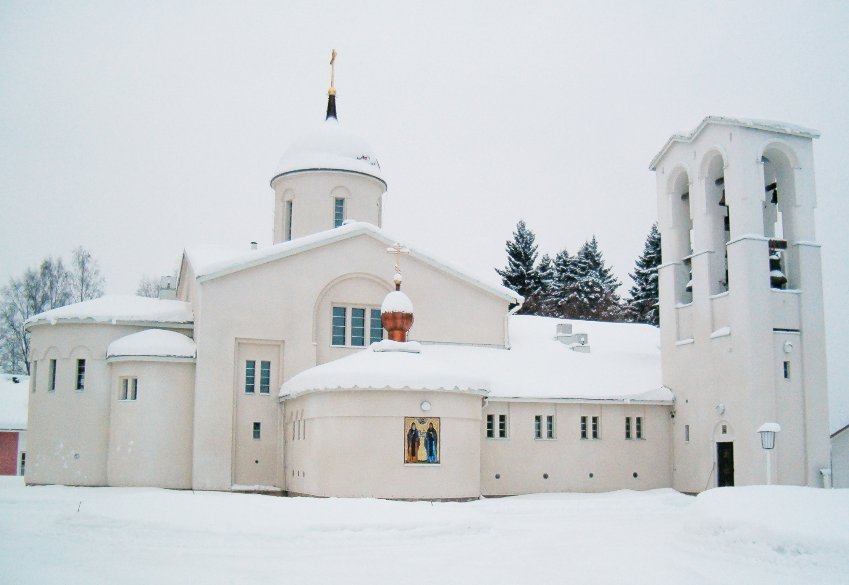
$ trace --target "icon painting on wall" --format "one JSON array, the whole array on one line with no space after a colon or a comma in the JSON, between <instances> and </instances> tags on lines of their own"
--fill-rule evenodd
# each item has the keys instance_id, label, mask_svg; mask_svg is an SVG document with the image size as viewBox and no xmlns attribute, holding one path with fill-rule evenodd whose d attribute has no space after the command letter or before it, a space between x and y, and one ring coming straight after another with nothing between
<instances>
[{"instance_id":1,"label":"icon painting on wall","mask_svg":"<svg viewBox=\"0 0 849 585\"><path fill-rule=\"evenodd\" d=\"M404 463L409 464L438 464L440 460L439 453L441 436L440 421L439 417L404 417Z\"/></svg>"}]
</instances>

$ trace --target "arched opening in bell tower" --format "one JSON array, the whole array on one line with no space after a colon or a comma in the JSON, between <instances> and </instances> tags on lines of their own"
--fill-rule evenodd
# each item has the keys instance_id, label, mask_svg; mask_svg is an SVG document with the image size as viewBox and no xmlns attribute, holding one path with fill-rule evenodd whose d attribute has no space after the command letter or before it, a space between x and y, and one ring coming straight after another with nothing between
<instances>
[{"instance_id":1,"label":"arched opening in bell tower","mask_svg":"<svg viewBox=\"0 0 849 585\"><path fill-rule=\"evenodd\" d=\"M726 193L724 172L725 164L722 154L714 150L705 157L703 167L703 173L705 184L705 204L709 242L709 247L713 252L711 257L709 274L710 282L710 295L721 294L729 289L729 281L727 245L730 240L730 210Z\"/></svg>"},{"instance_id":2,"label":"arched opening in bell tower","mask_svg":"<svg viewBox=\"0 0 849 585\"><path fill-rule=\"evenodd\" d=\"M677 303L684 304L692 302L692 275L691 256L693 252L693 225L690 206L690 180L687 171L680 167L674 173L670 180L670 205L673 240L672 247L674 256L672 260L676 263L675 274L675 297Z\"/></svg>"},{"instance_id":3,"label":"arched opening in bell tower","mask_svg":"<svg viewBox=\"0 0 849 585\"><path fill-rule=\"evenodd\" d=\"M760 161L763 167L764 196L762 201L763 221L763 236L769 239L769 254L770 286L775 289L796 288L799 280L793 275L798 273L796 265L798 259L796 250L788 245L796 240L794 227L796 198L795 188L794 165L791 159L792 155L784 145L772 144L763 149Z\"/></svg>"}]
</instances>

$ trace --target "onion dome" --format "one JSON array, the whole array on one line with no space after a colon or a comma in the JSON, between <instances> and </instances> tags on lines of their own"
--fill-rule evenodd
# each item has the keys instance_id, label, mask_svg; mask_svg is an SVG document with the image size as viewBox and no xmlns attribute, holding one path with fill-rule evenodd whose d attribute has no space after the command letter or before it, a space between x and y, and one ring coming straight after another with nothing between
<instances>
[{"instance_id":1,"label":"onion dome","mask_svg":"<svg viewBox=\"0 0 849 585\"><path fill-rule=\"evenodd\" d=\"M407 295L399 290L388 293L383 302L381 308L381 322L383 327L388 331L388 339L399 342L406 342L408 333L413 324L414 319L413 314L413 306L411 301Z\"/></svg>"}]
</instances>

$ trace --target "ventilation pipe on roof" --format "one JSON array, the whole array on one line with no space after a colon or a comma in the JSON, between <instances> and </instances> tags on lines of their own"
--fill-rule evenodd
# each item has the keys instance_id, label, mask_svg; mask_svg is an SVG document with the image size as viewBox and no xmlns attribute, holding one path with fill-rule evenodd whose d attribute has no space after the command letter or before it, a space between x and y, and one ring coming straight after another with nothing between
<instances>
[{"instance_id":1,"label":"ventilation pipe on roof","mask_svg":"<svg viewBox=\"0 0 849 585\"><path fill-rule=\"evenodd\" d=\"M161 276L160 282L158 298L164 300L176 300L176 287L175 276Z\"/></svg>"},{"instance_id":2,"label":"ventilation pipe on roof","mask_svg":"<svg viewBox=\"0 0 849 585\"><path fill-rule=\"evenodd\" d=\"M250 249L253 250L257 250L258 246L257 242L255 241L251 241L250 244Z\"/></svg>"},{"instance_id":3,"label":"ventilation pipe on roof","mask_svg":"<svg viewBox=\"0 0 849 585\"><path fill-rule=\"evenodd\" d=\"M588 333L574 333L572 324L566 323L558 323L556 327L556 339L574 351L582 353L590 353L590 347L588 344Z\"/></svg>"}]
</instances>

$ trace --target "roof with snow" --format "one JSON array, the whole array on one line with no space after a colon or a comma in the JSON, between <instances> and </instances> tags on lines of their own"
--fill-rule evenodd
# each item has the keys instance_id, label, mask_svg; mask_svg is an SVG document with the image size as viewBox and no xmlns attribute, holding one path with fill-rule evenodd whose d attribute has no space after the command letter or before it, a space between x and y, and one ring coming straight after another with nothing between
<instances>
[{"instance_id":1,"label":"roof with snow","mask_svg":"<svg viewBox=\"0 0 849 585\"><path fill-rule=\"evenodd\" d=\"M351 172L370 176L386 184L375 153L365 140L353 133L342 128L336 117L330 117L316 130L298 139L285 153L281 159L271 182L283 175L312 170L326 170Z\"/></svg>"},{"instance_id":2,"label":"roof with snow","mask_svg":"<svg viewBox=\"0 0 849 585\"><path fill-rule=\"evenodd\" d=\"M196 355L196 346L194 341L187 336L177 332L158 329L150 329L122 337L112 342L107 348L107 358L130 358L135 357L148 358L152 357L194 359Z\"/></svg>"},{"instance_id":3,"label":"roof with snow","mask_svg":"<svg viewBox=\"0 0 849 585\"><path fill-rule=\"evenodd\" d=\"M673 134L662 148L652 159L649 169L654 171L660 161L672 145L676 142L689 143L696 139L705 127L712 124L736 126L809 138L820 138L820 131L788 123L778 121L718 116L706 116L695 129L689 132L681 132Z\"/></svg>"},{"instance_id":4,"label":"roof with snow","mask_svg":"<svg viewBox=\"0 0 849 585\"><path fill-rule=\"evenodd\" d=\"M390 236L380 228L366 222L348 221L342 226L269 246L261 249L231 253L227 253L219 248L196 248L186 249L185 254L198 280L202 282L225 276L240 271L362 235L368 235L388 246L394 245L398 240ZM512 303L522 302L523 297L503 286L486 283L468 274L460 267L434 258L418 249L410 249L410 256L419 260L442 272L450 274L461 280L488 291Z\"/></svg>"},{"instance_id":5,"label":"roof with snow","mask_svg":"<svg viewBox=\"0 0 849 585\"><path fill-rule=\"evenodd\" d=\"M574 321L532 316L511 316L509 322L511 349L473 346L429 344L420 346L420 353L379 352L375 346L342 359L309 369L293 377L281 387L280 397L292 397L306 392L360 388L365 389L437 389L441 390L488 389L491 399L602 401L624 401L671 404L673 396L670 390L662 386L658 328L647 325ZM588 333L590 353L574 351L555 338L557 323L571 323L575 333ZM463 364L458 373L456 364Z\"/></svg>"},{"instance_id":6,"label":"roof with snow","mask_svg":"<svg viewBox=\"0 0 849 585\"><path fill-rule=\"evenodd\" d=\"M27 415L29 391L29 376L7 374L3 373L0 377L0 430L27 430Z\"/></svg>"},{"instance_id":7,"label":"roof with snow","mask_svg":"<svg viewBox=\"0 0 849 585\"><path fill-rule=\"evenodd\" d=\"M31 317L25 323L26 327L42 324L54 324L58 322L104 323L159 323L190 324L194 321L190 303L173 300L163 300L132 295L107 295L99 298L50 310Z\"/></svg>"}]
</instances>

